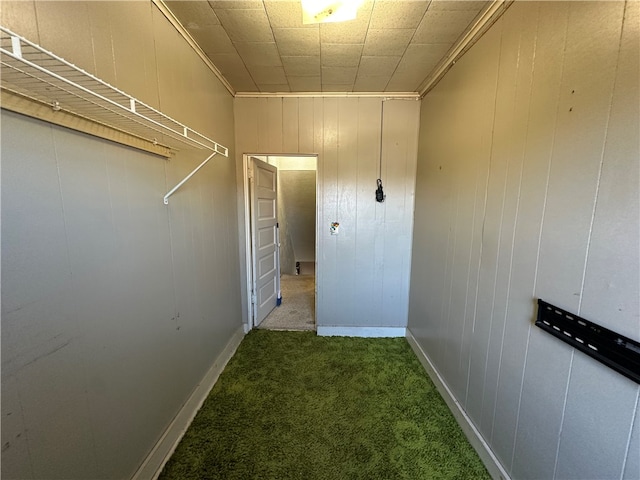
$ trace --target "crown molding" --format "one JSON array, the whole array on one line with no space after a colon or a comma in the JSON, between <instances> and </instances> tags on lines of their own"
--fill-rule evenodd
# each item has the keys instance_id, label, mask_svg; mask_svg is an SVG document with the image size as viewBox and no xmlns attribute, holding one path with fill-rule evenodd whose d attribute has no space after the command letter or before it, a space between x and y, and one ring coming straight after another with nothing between
<instances>
[{"instance_id":1,"label":"crown molding","mask_svg":"<svg viewBox=\"0 0 640 480\"><path fill-rule=\"evenodd\" d=\"M237 95L233 88L218 69L212 62L186 29L175 16L164 2L163 0L151 0L151 1L169 21L177 31L187 42L191 47L229 92L233 96Z\"/></svg>"},{"instance_id":2,"label":"crown molding","mask_svg":"<svg viewBox=\"0 0 640 480\"><path fill-rule=\"evenodd\" d=\"M494 0L482 13L473 25L462 38L449 52L446 56L426 79L419 88L420 96L422 98L442 79L447 72L484 34L504 13L515 0Z\"/></svg>"},{"instance_id":3,"label":"crown molding","mask_svg":"<svg viewBox=\"0 0 640 480\"><path fill-rule=\"evenodd\" d=\"M417 92L277 92L273 93L267 92L237 92L235 95L236 98L322 98L381 98L389 100L392 99L420 99L420 94Z\"/></svg>"}]
</instances>

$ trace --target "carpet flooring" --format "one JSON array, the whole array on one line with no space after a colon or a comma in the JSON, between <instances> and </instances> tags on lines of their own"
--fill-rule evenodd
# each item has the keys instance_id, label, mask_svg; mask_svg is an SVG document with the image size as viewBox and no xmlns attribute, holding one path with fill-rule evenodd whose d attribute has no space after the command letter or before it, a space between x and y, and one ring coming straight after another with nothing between
<instances>
[{"instance_id":1,"label":"carpet flooring","mask_svg":"<svg viewBox=\"0 0 640 480\"><path fill-rule=\"evenodd\" d=\"M263 329L282 330L315 330L315 276L311 275L281 275L281 281L282 303L271 312L260 325L259 328Z\"/></svg>"},{"instance_id":2,"label":"carpet flooring","mask_svg":"<svg viewBox=\"0 0 640 480\"><path fill-rule=\"evenodd\" d=\"M286 332L255 329L247 335L223 372L160 476L164 480L210 479L243 480L260 479L300 480L490 479L489 475L404 338L376 338L319 337L313 332Z\"/></svg>"}]
</instances>

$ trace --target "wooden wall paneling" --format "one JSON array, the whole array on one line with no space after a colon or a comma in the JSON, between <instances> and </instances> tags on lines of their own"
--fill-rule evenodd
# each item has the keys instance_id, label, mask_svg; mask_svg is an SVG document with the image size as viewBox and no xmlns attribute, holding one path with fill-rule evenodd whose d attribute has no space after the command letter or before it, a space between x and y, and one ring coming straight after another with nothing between
<instances>
[{"instance_id":1,"label":"wooden wall paneling","mask_svg":"<svg viewBox=\"0 0 640 480\"><path fill-rule=\"evenodd\" d=\"M619 283L628 287L618 296L638 300L638 245L639 219L637 207L638 195L638 161L640 157L638 113L640 108L638 101L638 41L629 49L623 47L621 33L625 4L614 4L598 10L599 22L594 22L590 15L576 18L576 32L599 30L583 47L612 69L595 76L588 86L575 88L585 97L585 101L577 100L574 111L580 113L585 133L592 131L595 135L593 157L600 162L593 202L582 276L580 314L601 323L599 318L590 316L584 306L585 302L598 305L597 309L614 328L624 323L615 294L610 296L618 275L622 276ZM639 385L619 375L612 375L610 369L581 354L574 353L563 421L556 471L558 478L570 475L604 477L613 473L617 476L622 476L629 435L631 431ZM615 236L621 243L618 247L635 255L635 267L618 269L611 250L615 246L608 230L613 225L597 226L603 217L607 224L619 210L632 215L627 220L619 219L621 226ZM611 157L626 159L625 165L619 165L630 176L635 169L635 184L630 184L625 198L621 185L605 166ZM599 266L597 273L589 269L590 257L599 253L608 259ZM609 131L620 138L628 134L636 139L635 144L610 142L608 138ZM608 278L609 285L600 285L587 293L586 289L590 278ZM579 447L575 445L584 437L590 438L603 437L609 441L596 444L589 442ZM627 69L628 76L618 76L621 83L616 82L616 75L635 64L635 75ZM590 412L598 412L586 426L583 419ZM593 385L600 385L608 381L610 388L593 390ZM637 302L635 308L635 323L640 334ZM631 257L624 255L623 263L634 265ZM605 200L612 199L616 192L623 196L610 203ZM586 99L600 94L599 103ZM600 457L596 465L591 462L593 457ZM634 106L632 111L619 102ZM618 108L622 117L614 116ZM610 408L614 401L618 408ZM601 121L595 122L592 114ZM617 432L629 433L617 436Z\"/></svg>"},{"instance_id":2,"label":"wooden wall paneling","mask_svg":"<svg viewBox=\"0 0 640 480\"><path fill-rule=\"evenodd\" d=\"M623 27L610 115L603 152L603 161L591 233L591 245L588 253L581 309L586 318L591 318L606 327L614 329L631 338L640 339L640 323L633 315L639 311L640 294L637 283L640 248L638 236L640 219L638 189L640 181L640 162L634 160L640 157L640 94L637 88L640 77L640 44L634 34L640 27L640 2L626 2ZM606 299L602 301L603 291Z\"/></svg>"},{"instance_id":3,"label":"wooden wall paneling","mask_svg":"<svg viewBox=\"0 0 640 480\"><path fill-rule=\"evenodd\" d=\"M111 27L112 23L110 17L111 8L109 3L103 2L89 2L87 5L89 22L92 40L92 46L97 77L112 85L117 83L116 77L113 44Z\"/></svg>"},{"instance_id":4,"label":"wooden wall paneling","mask_svg":"<svg viewBox=\"0 0 640 480\"><path fill-rule=\"evenodd\" d=\"M530 4L527 13L531 22L536 18L537 33L535 37L535 59L530 61L533 75L530 98L527 102L530 106L528 121L520 193L513 243L513 256L503 345L496 404L496 411L502 412L494 418L492 438L495 446L494 450L508 470L512 467L518 409L512 406L520 404L525 358L529 333L532 324L535 305L533 295L538 247L555 124L553 120L556 114L558 93L561 77L561 69L549 67L561 63L562 54L557 45L563 43L566 26L566 7L552 4Z\"/></svg>"},{"instance_id":5,"label":"wooden wall paneling","mask_svg":"<svg viewBox=\"0 0 640 480\"><path fill-rule=\"evenodd\" d=\"M335 300L340 310L336 318L339 325L361 325L360 313L354 301L357 289L362 288L357 278L367 273L355 270L355 260L357 249L357 219L360 214L357 201L357 168L358 124L359 102L358 98L346 98L339 101L338 106L337 143L338 147L337 158L336 194L337 198L337 219L340 223L339 235L334 239L337 247L335 268L336 280L340 282L340 286L335 293Z\"/></svg>"},{"instance_id":6,"label":"wooden wall paneling","mask_svg":"<svg viewBox=\"0 0 640 480\"><path fill-rule=\"evenodd\" d=\"M258 99L244 98L246 99L237 99L234 103L234 121L235 131L239 133L236 136L236 162L242 164L242 155L246 153L255 153L259 152L259 142L260 134L258 108Z\"/></svg>"},{"instance_id":7,"label":"wooden wall paneling","mask_svg":"<svg viewBox=\"0 0 640 480\"><path fill-rule=\"evenodd\" d=\"M627 456L624 468L623 477L622 475L623 480L632 480L640 477L640 417L637 413L640 406L640 391L639 391L636 398L636 404L635 409L636 413L632 427L632 430L627 451Z\"/></svg>"},{"instance_id":8,"label":"wooden wall paneling","mask_svg":"<svg viewBox=\"0 0 640 480\"><path fill-rule=\"evenodd\" d=\"M115 63L116 76L119 88L155 108L159 108L164 113L185 123L184 104L190 97L182 94L182 90L178 90L176 83L185 81L189 76L187 59L192 58L192 53L176 31L166 29L166 18L149 3L128 4L120 2L109 2L109 16L111 23L112 44ZM160 104L160 92L164 93Z\"/></svg>"},{"instance_id":9,"label":"wooden wall paneling","mask_svg":"<svg viewBox=\"0 0 640 480\"><path fill-rule=\"evenodd\" d=\"M513 67L516 53L510 48L500 48L496 94L495 110L491 140L491 149L485 205L482 227L482 247L478 280L478 293L474 334L471 345L471 358L466 409L478 428L482 427L482 415L485 391L490 338L493 321L493 314L498 268L502 214L509 162L509 130L515 92L515 81ZM501 45L508 45L506 38L510 32L504 30L504 24L495 25L500 31Z\"/></svg>"},{"instance_id":10,"label":"wooden wall paneling","mask_svg":"<svg viewBox=\"0 0 640 480\"><path fill-rule=\"evenodd\" d=\"M418 104L412 101L402 100L390 100L385 102L382 137L383 141L383 183L387 197L381 207L385 208L383 229L384 235L384 247L381 260L384 260L383 295L382 313L384 322L393 326L405 326L407 321L408 280L409 272L410 246L413 206L413 196L415 181L415 145L417 141ZM407 125L408 119L413 119L412 124Z\"/></svg>"},{"instance_id":11,"label":"wooden wall paneling","mask_svg":"<svg viewBox=\"0 0 640 480\"><path fill-rule=\"evenodd\" d=\"M283 134L282 151L285 153L293 153L300 152L299 143L300 134L299 133L299 98L292 98L286 97L282 99L282 122Z\"/></svg>"},{"instance_id":12,"label":"wooden wall paneling","mask_svg":"<svg viewBox=\"0 0 640 480\"><path fill-rule=\"evenodd\" d=\"M374 273L375 261L375 240L379 227L374 223L376 206L375 191L379 165L380 131L376 126L380 125L380 110L381 100L373 98L361 98L358 103L357 122L357 141L356 176L357 180L356 191L356 200L358 212L355 222L356 247L354 262L354 270L358 276L358 282L353 301L358 307L358 314L361 319L375 319L380 315L379 300L371 297L375 290L376 281Z\"/></svg>"},{"instance_id":13,"label":"wooden wall paneling","mask_svg":"<svg viewBox=\"0 0 640 480\"><path fill-rule=\"evenodd\" d=\"M18 34L37 44L41 44L40 35L37 27L36 12L36 4L35 0L28 1L20 0L3 0L0 12L0 18L2 25L8 28Z\"/></svg>"},{"instance_id":14,"label":"wooden wall paneling","mask_svg":"<svg viewBox=\"0 0 640 480\"><path fill-rule=\"evenodd\" d=\"M322 154L325 143L324 134L324 98L313 97L313 140L314 152Z\"/></svg>"},{"instance_id":15,"label":"wooden wall paneling","mask_svg":"<svg viewBox=\"0 0 640 480\"><path fill-rule=\"evenodd\" d=\"M481 426L488 438L493 438L493 420L501 415L496 413L496 401L500 369L502 365L502 356L506 324L509 320L506 315L508 305L513 263L515 233L522 183L523 162L527 144L527 136L531 94L535 36L537 28L535 4L514 13L513 21L504 30L503 42L508 43L514 52L515 58L506 59L512 64L512 74L513 90L509 92L509 101L513 102L506 120L509 132L501 141L505 142L503 151L508 159L500 218L499 248L497 259L496 284L494 293L491 330L488 349L487 366Z\"/></svg>"},{"instance_id":16,"label":"wooden wall paneling","mask_svg":"<svg viewBox=\"0 0 640 480\"><path fill-rule=\"evenodd\" d=\"M278 153L283 152L283 137L284 133L283 116L283 106L284 98L267 97L267 122L266 126L268 131L267 153Z\"/></svg>"},{"instance_id":17,"label":"wooden wall paneling","mask_svg":"<svg viewBox=\"0 0 640 480\"><path fill-rule=\"evenodd\" d=\"M339 125L338 108L338 100L334 98L325 98L322 104L322 134L323 138L322 161L322 190L321 195L322 215L319 221L318 239L323 271L322 283L318 283L318 291L323 293L322 301L318 302L317 310L318 316L317 325L337 325L337 319L341 318L340 311L341 306L336 304L333 299L337 298L339 288L339 280L340 276L338 271L337 254L340 242L340 235L332 236L329 229L332 221L341 222L338 206L338 129Z\"/></svg>"},{"instance_id":18,"label":"wooden wall paneling","mask_svg":"<svg viewBox=\"0 0 640 480\"><path fill-rule=\"evenodd\" d=\"M165 25L166 19L157 9L152 9L154 49L157 66L158 99L160 111L179 121L185 117L185 102L188 96L187 92L192 91L191 77L188 73L190 53L188 47L184 45L178 32L174 30L167 30ZM123 55L127 55L131 49L131 45L126 42L125 26L120 25L114 28L114 33L120 54L116 54L118 59ZM116 67L116 76L123 76L123 72L119 73ZM131 82L138 82L143 79L139 77ZM121 8L126 6L120 3Z\"/></svg>"},{"instance_id":19,"label":"wooden wall paneling","mask_svg":"<svg viewBox=\"0 0 640 480\"><path fill-rule=\"evenodd\" d=\"M255 110L253 114L257 116L258 128L258 132L257 151L252 153L276 153L269 150L271 141L269 137L270 133L269 126L269 121L268 98L257 98L250 101L255 104Z\"/></svg>"},{"instance_id":20,"label":"wooden wall paneling","mask_svg":"<svg viewBox=\"0 0 640 480\"><path fill-rule=\"evenodd\" d=\"M314 99L309 97L302 97L295 100L298 106L297 109L298 114L297 118L298 122L297 131L298 136L297 141L298 148L296 151L300 153L313 153L317 152L314 146Z\"/></svg>"},{"instance_id":21,"label":"wooden wall paneling","mask_svg":"<svg viewBox=\"0 0 640 480\"><path fill-rule=\"evenodd\" d=\"M491 38L499 38L501 31L497 29L488 33L487 41L476 46L483 53L477 57L469 57L464 60L468 72L457 72L457 81L453 90L459 98L460 105L456 113L455 123L461 126L461 131L466 133L458 141L461 157L464 161L456 173L464 178L459 192L463 197L459 214L461 232L457 235L461 239L459 256L464 260L458 268L460 274L467 272L462 278L456 280L459 298L454 304L464 306L462 331L456 332L457 336L451 338L452 343L459 343L459 358L453 358L452 362L458 365L456 373L452 378L450 386L466 404L471 366L471 348L476 325L476 312L482 249L482 241L492 146L492 134L495 112L495 99L498 82L500 51L490 42ZM465 79L470 73L477 79L472 88ZM474 91L476 87L480 93Z\"/></svg>"},{"instance_id":22,"label":"wooden wall paneling","mask_svg":"<svg viewBox=\"0 0 640 480\"><path fill-rule=\"evenodd\" d=\"M609 66L615 67L615 58L598 54L613 47L609 42L619 40L619 36L606 31L616 25L608 21L597 28L587 14L591 6L582 5L578 8L569 8L568 23L557 117L547 197L542 230L535 296L580 314L580 299L588 237L599 172L602 149L615 68L609 73ZM530 422L535 422L536 436L517 446L513 472L525 472L543 477L556 475L558 442L566 407L568 383L574 352L568 347L536 329L530 337L523 399L532 387L528 382L533 382L538 392L542 381L547 394L543 397L533 393L529 398L541 400L535 404L527 402L521 406L522 429ZM529 453L542 459L533 466L528 462L524 465L518 461L520 448L526 448ZM591 69L596 57L599 72L587 78L584 71ZM596 42L602 42L603 46L596 46Z\"/></svg>"},{"instance_id":23,"label":"wooden wall paneling","mask_svg":"<svg viewBox=\"0 0 640 480\"><path fill-rule=\"evenodd\" d=\"M86 47L92 44L91 32L89 28L78 29L77 25L85 25L88 17L87 2L62 1L54 3L46 2L35 2L37 27L39 35L39 44L44 48L51 51L55 49L54 53L90 73L95 74L96 70L92 49ZM68 35L70 31L74 31L74 35Z\"/></svg>"}]
</instances>

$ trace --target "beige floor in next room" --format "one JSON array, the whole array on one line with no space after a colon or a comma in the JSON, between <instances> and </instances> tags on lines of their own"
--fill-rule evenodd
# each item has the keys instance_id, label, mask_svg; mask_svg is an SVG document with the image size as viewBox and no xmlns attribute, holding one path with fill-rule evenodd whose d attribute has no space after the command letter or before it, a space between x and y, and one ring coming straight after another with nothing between
<instances>
[{"instance_id":1,"label":"beige floor in next room","mask_svg":"<svg viewBox=\"0 0 640 480\"><path fill-rule=\"evenodd\" d=\"M282 300L281 305L275 308L262 323L259 328L275 330L315 330L315 264L311 262L300 262L300 275L281 275L281 288Z\"/></svg>"}]
</instances>

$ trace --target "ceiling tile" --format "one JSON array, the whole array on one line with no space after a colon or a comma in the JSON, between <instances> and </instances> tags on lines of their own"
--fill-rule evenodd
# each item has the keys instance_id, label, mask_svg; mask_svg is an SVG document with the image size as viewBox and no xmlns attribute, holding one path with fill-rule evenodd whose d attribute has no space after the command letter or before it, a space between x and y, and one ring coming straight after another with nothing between
<instances>
[{"instance_id":1,"label":"ceiling tile","mask_svg":"<svg viewBox=\"0 0 640 480\"><path fill-rule=\"evenodd\" d=\"M189 31L198 44L207 55L211 55L223 53L237 53L236 50L226 32L221 25L213 25L203 29L193 31Z\"/></svg>"},{"instance_id":2,"label":"ceiling tile","mask_svg":"<svg viewBox=\"0 0 640 480\"><path fill-rule=\"evenodd\" d=\"M299 28L280 28L273 30L280 54L284 56L313 56L320 55L320 49L319 34L318 30Z\"/></svg>"},{"instance_id":3,"label":"ceiling tile","mask_svg":"<svg viewBox=\"0 0 640 480\"><path fill-rule=\"evenodd\" d=\"M216 9L215 11L221 23L224 27L233 42L274 42L271 28L265 10L261 8L248 10L236 9Z\"/></svg>"},{"instance_id":4,"label":"ceiling tile","mask_svg":"<svg viewBox=\"0 0 640 480\"><path fill-rule=\"evenodd\" d=\"M259 9L263 8L263 4L262 0L209 0L208 2L213 8L218 9Z\"/></svg>"},{"instance_id":5,"label":"ceiling tile","mask_svg":"<svg viewBox=\"0 0 640 480\"><path fill-rule=\"evenodd\" d=\"M275 43L250 43L236 43L235 46L242 59L247 66L281 66L281 60Z\"/></svg>"},{"instance_id":6,"label":"ceiling tile","mask_svg":"<svg viewBox=\"0 0 640 480\"><path fill-rule=\"evenodd\" d=\"M323 84L322 87L322 92L349 92L353 91L353 84Z\"/></svg>"},{"instance_id":7,"label":"ceiling tile","mask_svg":"<svg viewBox=\"0 0 640 480\"><path fill-rule=\"evenodd\" d=\"M431 44L427 45L423 44L410 44L405 54L400 61L397 69L400 71L406 71L418 68L422 71L427 66L432 68L435 62L439 61L448 51L451 47L451 44Z\"/></svg>"},{"instance_id":8,"label":"ceiling tile","mask_svg":"<svg viewBox=\"0 0 640 480\"><path fill-rule=\"evenodd\" d=\"M268 84L258 84L258 88L259 88L261 92L276 93L287 92L291 92L290 88L288 84L274 84L276 85Z\"/></svg>"},{"instance_id":9,"label":"ceiling tile","mask_svg":"<svg viewBox=\"0 0 640 480\"><path fill-rule=\"evenodd\" d=\"M368 91L416 91L478 15L492 3L488 0L368 0L359 8L357 18L349 22L303 25L300 0L217 0L201 1L165 0L168 6L236 91L256 92L261 91Z\"/></svg>"},{"instance_id":10,"label":"ceiling tile","mask_svg":"<svg viewBox=\"0 0 640 480\"><path fill-rule=\"evenodd\" d=\"M450 10L472 10L479 12L485 8L493 2L489 1L484 1L450 0L433 0L429 6L429 10Z\"/></svg>"},{"instance_id":11,"label":"ceiling tile","mask_svg":"<svg viewBox=\"0 0 640 480\"><path fill-rule=\"evenodd\" d=\"M367 34L362 55L402 55L414 34L415 29L370 29Z\"/></svg>"},{"instance_id":12,"label":"ceiling tile","mask_svg":"<svg viewBox=\"0 0 640 480\"><path fill-rule=\"evenodd\" d=\"M378 76L362 76L358 75L354 84L353 91L364 92L380 92L384 91L386 86L390 79L390 77L386 76L382 77Z\"/></svg>"},{"instance_id":13,"label":"ceiling tile","mask_svg":"<svg viewBox=\"0 0 640 480\"><path fill-rule=\"evenodd\" d=\"M466 30L470 23L476 16L477 12L468 10L454 11L433 11L429 10L418 27L411 43L452 43L458 39L462 33Z\"/></svg>"},{"instance_id":14,"label":"ceiling tile","mask_svg":"<svg viewBox=\"0 0 640 480\"><path fill-rule=\"evenodd\" d=\"M237 53L230 54L224 53L222 54L218 54L210 55L210 58L219 71L224 74L241 71L244 71L248 73L245 65Z\"/></svg>"},{"instance_id":15,"label":"ceiling tile","mask_svg":"<svg viewBox=\"0 0 640 480\"><path fill-rule=\"evenodd\" d=\"M413 92L418 91L418 88L425 77L424 71L419 70L408 70L410 71L400 72L396 71L387 85L386 91L391 92Z\"/></svg>"},{"instance_id":16,"label":"ceiling tile","mask_svg":"<svg viewBox=\"0 0 640 480\"><path fill-rule=\"evenodd\" d=\"M211 25L219 25L220 22L209 3L205 2L190 2L171 0L164 1L177 18L179 18L182 25L190 31L202 29Z\"/></svg>"},{"instance_id":17,"label":"ceiling tile","mask_svg":"<svg viewBox=\"0 0 640 480\"><path fill-rule=\"evenodd\" d=\"M246 74L240 74L230 73L224 74L225 79L233 86L236 91L248 92L252 92L259 91L253 80L247 71Z\"/></svg>"},{"instance_id":18,"label":"ceiling tile","mask_svg":"<svg viewBox=\"0 0 640 480\"><path fill-rule=\"evenodd\" d=\"M386 0L379 0L375 2L372 12L369 28L379 29L382 28L416 28L428 7L430 0L412 0L408 1Z\"/></svg>"},{"instance_id":19,"label":"ceiling tile","mask_svg":"<svg viewBox=\"0 0 640 480\"><path fill-rule=\"evenodd\" d=\"M327 84L353 84L357 71L357 67L328 67L322 66L322 80L323 86Z\"/></svg>"},{"instance_id":20,"label":"ceiling tile","mask_svg":"<svg viewBox=\"0 0 640 480\"><path fill-rule=\"evenodd\" d=\"M287 82L283 67L248 66L247 67L254 81L258 84L266 84L270 85L281 84L286 84Z\"/></svg>"},{"instance_id":21,"label":"ceiling tile","mask_svg":"<svg viewBox=\"0 0 640 480\"><path fill-rule=\"evenodd\" d=\"M322 42L336 44L340 43L345 44L360 44L364 43L369 25L369 20L368 16L361 16L354 20L345 22L320 24L320 37Z\"/></svg>"},{"instance_id":22,"label":"ceiling tile","mask_svg":"<svg viewBox=\"0 0 640 480\"><path fill-rule=\"evenodd\" d=\"M288 77L290 88L291 86L292 91L313 92L317 92L321 91L321 80L320 76L314 77L304 77L290 76Z\"/></svg>"},{"instance_id":23,"label":"ceiling tile","mask_svg":"<svg viewBox=\"0 0 640 480\"><path fill-rule=\"evenodd\" d=\"M363 44L358 44L354 45L348 44L325 44L323 43L321 47L321 61L323 67L357 67L362 50Z\"/></svg>"},{"instance_id":24,"label":"ceiling tile","mask_svg":"<svg viewBox=\"0 0 640 480\"><path fill-rule=\"evenodd\" d=\"M300 1L272 0L265 0L264 5L271 24L273 28L305 28L317 30L319 28L317 24L305 25L302 22L302 11Z\"/></svg>"},{"instance_id":25,"label":"ceiling tile","mask_svg":"<svg viewBox=\"0 0 640 480\"><path fill-rule=\"evenodd\" d=\"M320 56L282 56L281 59L287 76L320 76L321 72L320 63Z\"/></svg>"},{"instance_id":26,"label":"ceiling tile","mask_svg":"<svg viewBox=\"0 0 640 480\"><path fill-rule=\"evenodd\" d=\"M400 60L401 56L362 56L357 73L358 77L370 75L371 76L385 76L390 79Z\"/></svg>"}]
</instances>

